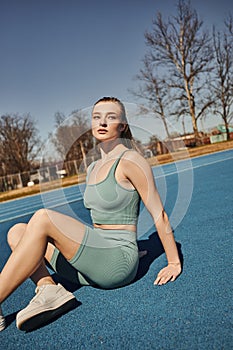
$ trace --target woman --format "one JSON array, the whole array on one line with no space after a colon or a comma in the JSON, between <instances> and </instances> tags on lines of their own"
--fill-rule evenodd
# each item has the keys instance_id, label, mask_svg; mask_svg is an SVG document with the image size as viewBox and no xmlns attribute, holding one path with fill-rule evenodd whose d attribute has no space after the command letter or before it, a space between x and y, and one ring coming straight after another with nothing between
<instances>
[{"instance_id":1,"label":"woman","mask_svg":"<svg viewBox=\"0 0 233 350\"><path fill-rule=\"evenodd\" d=\"M0 304L24 281L30 276L37 286L36 295L25 309L19 312L16 319L17 327L22 330L31 330L69 309L75 301L75 296L59 284L57 286L46 268L45 261L49 263L57 273L62 275L74 282L106 289L121 287L133 281L137 272L139 255L143 256L147 252L138 252L136 237L136 229L140 197L152 216L167 257L168 265L159 272L154 283L161 286L169 281L174 281L181 271L181 266L174 237L168 220L155 185L151 169L147 162L139 153L132 149L132 136L126 118L124 106L117 98L105 97L96 102L92 111L92 129L93 135L100 143L101 159L91 164L88 170L84 202L85 206L90 209L93 225L90 227L71 217L46 209L42 209L36 212L27 224L17 224L11 228L8 234L8 240L12 253L2 271L0 275ZM1 315L2 328L4 328L4 319Z\"/></svg>"}]
</instances>

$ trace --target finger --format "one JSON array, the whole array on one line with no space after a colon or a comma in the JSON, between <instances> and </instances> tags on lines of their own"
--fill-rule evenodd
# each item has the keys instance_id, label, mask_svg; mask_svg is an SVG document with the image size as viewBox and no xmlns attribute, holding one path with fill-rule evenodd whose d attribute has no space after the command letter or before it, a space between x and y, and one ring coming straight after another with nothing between
<instances>
[{"instance_id":1,"label":"finger","mask_svg":"<svg viewBox=\"0 0 233 350\"><path fill-rule=\"evenodd\" d=\"M159 284L163 279L164 281L165 275L166 277L166 272L164 270L164 269L160 271L157 275L157 277L154 283L155 284Z\"/></svg>"},{"instance_id":2,"label":"finger","mask_svg":"<svg viewBox=\"0 0 233 350\"><path fill-rule=\"evenodd\" d=\"M161 277L157 275L157 277L155 281L154 282L155 285L158 285L161 279Z\"/></svg>"},{"instance_id":3,"label":"finger","mask_svg":"<svg viewBox=\"0 0 233 350\"><path fill-rule=\"evenodd\" d=\"M172 278L168 276L164 276L160 281L160 285L166 284L166 283Z\"/></svg>"},{"instance_id":4,"label":"finger","mask_svg":"<svg viewBox=\"0 0 233 350\"><path fill-rule=\"evenodd\" d=\"M172 281L174 277L171 275L164 275L162 276L158 276L154 283L155 284L159 285L163 285L170 281L171 279Z\"/></svg>"},{"instance_id":5,"label":"finger","mask_svg":"<svg viewBox=\"0 0 233 350\"><path fill-rule=\"evenodd\" d=\"M154 284L161 285L166 283L169 278L166 276L162 274L163 275L158 276L160 275L158 275L156 280L155 280Z\"/></svg>"}]
</instances>

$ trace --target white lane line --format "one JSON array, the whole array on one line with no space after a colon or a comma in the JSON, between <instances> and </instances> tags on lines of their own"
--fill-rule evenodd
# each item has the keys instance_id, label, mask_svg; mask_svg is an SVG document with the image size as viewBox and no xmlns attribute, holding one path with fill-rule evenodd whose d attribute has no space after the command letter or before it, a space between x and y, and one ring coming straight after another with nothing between
<instances>
[{"instance_id":1,"label":"white lane line","mask_svg":"<svg viewBox=\"0 0 233 350\"><path fill-rule=\"evenodd\" d=\"M7 220L6 219L7 217L11 219L11 218L15 218L23 216L28 215L35 212L37 210L44 207L44 203L47 203L46 207L49 208L53 208L64 205L65 204L74 202L82 199L82 196L74 194L70 194L66 201L61 201L61 198L57 198L55 202L54 198L53 200L47 199L43 201L44 200L38 200L38 202L31 206L29 202L27 207L24 206L22 213L22 209L18 205L16 210L13 208L11 208L6 211L2 214L0 216L0 223ZM21 213L20 215L17 215L17 213ZM13 214L14 212L14 216L10 216ZM30 209L29 211L27 210Z\"/></svg>"},{"instance_id":2,"label":"white lane line","mask_svg":"<svg viewBox=\"0 0 233 350\"><path fill-rule=\"evenodd\" d=\"M61 197L53 198L47 198L43 200L43 196L40 200L38 197L38 200L33 203L27 203L27 206L23 206L23 210L19 204L18 202L17 205L6 208L2 210L1 211L0 218L12 212L13 213L22 212L22 210L26 211L29 207L30 209L34 208L43 207L43 203L49 203L49 207L50 205L52 207L57 205L61 201ZM82 198L82 196L78 195L77 195L73 193L66 197L68 202L73 200L74 198L77 200L83 199Z\"/></svg>"},{"instance_id":3,"label":"white lane line","mask_svg":"<svg viewBox=\"0 0 233 350\"><path fill-rule=\"evenodd\" d=\"M35 210L31 210L31 211L24 213L20 215L11 216L4 219L1 219L0 222L1 223L11 220L26 216L30 215L35 213ZM77 199L70 200L66 202L62 202L52 206L46 209L49 209L59 207L70 203L77 202L78 199L76 198ZM42 206L39 208L37 209L43 208L43 206Z\"/></svg>"},{"instance_id":4,"label":"white lane line","mask_svg":"<svg viewBox=\"0 0 233 350\"><path fill-rule=\"evenodd\" d=\"M187 168L183 169L179 169L179 170L167 173L157 176L154 174L155 179L156 179L173 175L194 169L200 168L203 167L222 162L226 161L231 160L233 159L233 157L227 157L227 158L215 160L216 161L211 161L206 163L197 165ZM5 217L5 218L0 220L0 223L6 222L6 221L15 219L29 215L33 214L35 211L35 209L28 212L17 215ZM83 198L78 196L73 199L69 199L68 197L66 202L61 202L48 207L50 208L55 208L64 205L68 203L73 203L77 201L82 199ZM176 162L172 163L169 163L164 166L175 165ZM177 162L185 162L185 160L181 160ZM11 210L9 210L8 214L11 214ZM156 166L152 168L160 167L162 166ZM74 194L70 194L71 198ZM201 156L199 157L194 157L197 158L203 157ZM217 152L220 153L224 153L222 152ZM207 156L211 156L211 153L210 155ZM223 151L226 152L228 151ZM205 156L207 155L202 155ZM78 185L73 185L76 186ZM43 205L43 200L42 203ZM7 212L5 215L6 216Z\"/></svg>"},{"instance_id":5,"label":"white lane line","mask_svg":"<svg viewBox=\"0 0 233 350\"><path fill-rule=\"evenodd\" d=\"M229 160L233 160L233 157L228 157L230 158L221 159L214 161L202 164L191 166L193 167L185 168L180 170L167 173L165 173L162 175L156 176L155 174L155 179L172 175L180 173L187 171L191 171L190 170L199 168L207 166L218 163L223 162Z\"/></svg>"}]
</instances>

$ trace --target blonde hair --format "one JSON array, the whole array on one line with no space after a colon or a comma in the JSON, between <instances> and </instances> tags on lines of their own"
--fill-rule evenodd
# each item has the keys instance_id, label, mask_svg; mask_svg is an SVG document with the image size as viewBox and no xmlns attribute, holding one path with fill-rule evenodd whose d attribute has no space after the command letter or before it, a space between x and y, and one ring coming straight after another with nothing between
<instances>
[{"instance_id":1,"label":"blonde hair","mask_svg":"<svg viewBox=\"0 0 233 350\"><path fill-rule=\"evenodd\" d=\"M116 103L120 106L121 112L121 120L124 125L125 123L125 127L121 134L120 139L121 137L122 142L126 147L130 149L134 149L140 153L142 152L134 139L130 128L128 122L126 115L125 107L124 105L118 98L114 97L103 97L96 101L93 108L99 103L102 102L111 102Z\"/></svg>"}]
</instances>

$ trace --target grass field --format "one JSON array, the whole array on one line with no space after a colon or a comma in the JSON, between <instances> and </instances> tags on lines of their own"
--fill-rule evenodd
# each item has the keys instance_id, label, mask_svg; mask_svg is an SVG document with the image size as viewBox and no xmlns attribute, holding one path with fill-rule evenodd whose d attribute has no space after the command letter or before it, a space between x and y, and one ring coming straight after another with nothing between
<instances>
[{"instance_id":1,"label":"grass field","mask_svg":"<svg viewBox=\"0 0 233 350\"><path fill-rule=\"evenodd\" d=\"M215 152L221 151L233 148L233 140L215 144L211 144L202 146L179 151L161 155L147 159L152 167L157 164L163 164L175 161L189 157L194 157ZM18 198L38 193L41 191L40 185L35 185L32 187L27 187L6 192L0 194L0 202ZM75 176L57 180L48 183L47 185L43 184L43 191L46 191L46 185L48 190L57 188L70 186L75 184L84 182L86 174L79 174L78 178Z\"/></svg>"}]
</instances>

